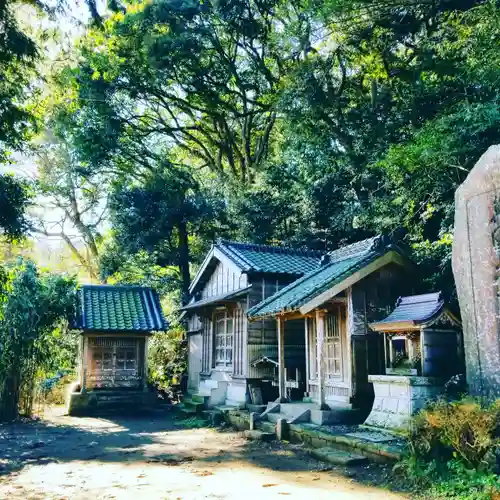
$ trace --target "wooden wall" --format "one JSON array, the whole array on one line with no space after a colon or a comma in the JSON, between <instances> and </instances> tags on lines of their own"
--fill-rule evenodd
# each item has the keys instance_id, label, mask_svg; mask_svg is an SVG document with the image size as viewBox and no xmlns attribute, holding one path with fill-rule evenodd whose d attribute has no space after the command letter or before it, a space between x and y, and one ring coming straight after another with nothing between
<instances>
[{"instance_id":1,"label":"wooden wall","mask_svg":"<svg viewBox=\"0 0 500 500\"><path fill-rule=\"evenodd\" d=\"M351 336L352 356L352 390L354 403L358 405L370 404L373 397L373 388L368 382L368 374L384 374L384 359L383 340L380 334L372 332L367 324L382 319L392 311L399 296L410 295L413 290L411 271L395 264L389 264L365 278L351 287L348 292L348 319Z\"/></svg>"},{"instance_id":2,"label":"wooden wall","mask_svg":"<svg viewBox=\"0 0 500 500\"><path fill-rule=\"evenodd\" d=\"M205 285L202 290L201 295L203 299L227 293L247 286L247 274L236 273L233 268L228 266L221 262L219 262L214 271Z\"/></svg>"}]
</instances>

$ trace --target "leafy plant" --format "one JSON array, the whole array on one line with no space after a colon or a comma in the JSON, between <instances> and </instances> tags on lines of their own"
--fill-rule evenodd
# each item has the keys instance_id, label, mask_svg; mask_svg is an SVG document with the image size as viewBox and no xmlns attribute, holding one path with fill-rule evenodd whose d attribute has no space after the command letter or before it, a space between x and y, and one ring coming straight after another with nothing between
<instances>
[{"instance_id":1,"label":"leafy plant","mask_svg":"<svg viewBox=\"0 0 500 500\"><path fill-rule=\"evenodd\" d=\"M427 461L434 459L444 461L455 459L462 463L465 467L476 469L487 466L491 456L500 442L499 438L500 422L500 400L489 405L481 403L471 398L466 398L459 401L451 402L440 400L430 405L415 417L409 439L410 452L417 458Z\"/></svg>"},{"instance_id":2,"label":"leafy plant","mask_svg":"<svg viewBox=\"0 0 500 500\"><path fill-rule=\"evenodd\" d=\"M187 342L184 337L184 330L179 326L170 329L169 331L155 334L151 339L149 349L149 377L151 382L160 390L171 394L179 388L182 382L183 377L187 371Z\"/></svg>"},{"instance_id":3,"label":"leafy plant","mask_svg":"<svg viewBox=\"0 0 500 500\"><path fill-rule=\"evenodd\" d=\"M16 418L21 410L26 415L31 415L36 380L40 374L53 368L54 350L58 347L52 342L54 333L61 322L72 316L75 302L75 280L66 277L40 272L33 262L20 260L14 267L0 267L0 420L11 420Z\"/></svg>"}]
</instances>

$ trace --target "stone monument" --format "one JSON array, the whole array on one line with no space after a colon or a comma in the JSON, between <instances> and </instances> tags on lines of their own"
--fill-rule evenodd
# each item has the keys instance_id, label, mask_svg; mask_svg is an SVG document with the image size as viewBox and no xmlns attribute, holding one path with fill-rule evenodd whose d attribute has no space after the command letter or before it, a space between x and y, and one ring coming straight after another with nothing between
<instances>
[{"instance_id":1,"label":"stone monument","mask_svg":"<svg viewBox=\"0 0 500 500\"><path fill-rule=\"evenodd\" d=\"M500 144L490 147L479 160L456 192L455 199L455 223L452 264L461 311L463 330L467 380L470 392L475 395L493 399L500 397L500 319L499 315L500 223Z\"/></svg>"}]
</instances>

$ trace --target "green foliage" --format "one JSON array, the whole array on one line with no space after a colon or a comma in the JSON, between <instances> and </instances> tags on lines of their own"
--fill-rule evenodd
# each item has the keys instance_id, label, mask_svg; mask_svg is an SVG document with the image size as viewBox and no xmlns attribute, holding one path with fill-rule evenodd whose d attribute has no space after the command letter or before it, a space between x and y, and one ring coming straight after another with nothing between
<instances>
[{"instance_id":1,"label":"green foliage","mask_svg":"<svg viewBox=\"0 0 500 500\"><path fill-rule=\"evenodd\" d=\"M6 236L11 239L18 239L23 236L28 227L28 223L25 214L26 209L31 201L31 192L29 183L9 175L0 175L0 230Z\"/></svg>"},{"instance_id":2,"label":"green foliage","mask_svg":"<svg viewBox=\"0 0 500 500\"><path fill-rule=\"evenodd\" d=\"M430 404L414 418L408 440L408 457L394 468L403 472L415 490L425 488L425 494L433 498L444 498L491 499L500 493L500 481L497 475L493 473L499 441L500 429L500 400L487 405L468 397L461 400L450 402L442 400Z\"/></svg>"},{"instance_id":3,"label":"green foliage","mask_svg":"<svg viewBox=\"0 0 500 500\"><path fill-rule=\"evenodd\" d=\"M0 344L3 348L0 352L0 420L10 420L16 418L20 409L26 414L31 414L36 378L40 371L50 371L54 369L54 350L58 349L57 337L60 336L60 324L72 315L75 303L75 284L73 280L65 277L41 273L32 262L20 260L16 266L1 268L0 311Z\"/></svg>"},{"instance_id":4,"label":"green foliage","mask_svg":"<svg viewBox=\"0 0 500 500\"><path fill-rule=\"evenodd\" d=\"M176 386L180 386L183 375L187 373L187 345L182 328L173 326L169 331L155 334L150 341L148 354L149 356L149 377L151 382L159 389L163 391L170 392Z\"/></svg>"},{"instance_id":5,"label":"green foliage","mask_svg":"<svg viewBox=\"0 0 500 500\"><path fill-rule=\"evenodd\" d=\"M410 450L416 457L426 460L435 458L445 460L456 458L469 468L478 468L483 464L487 464L490 458L487 454L493 453L500 442L498 438L500 430L500 401L483 405L479 402L469 398L454 402L449 402L441 400L431 404L415 417L409 439Z\"/></svg>"},{"instance_id":6,"label":"green foliage","mask_svg":"<svg viewBox=\"0 0 500 500\"><path fill-rule=\"evenodd\" d=\"M166 164L162 170L157 170L144 176L142 182L124 183L116 186L111 202L111 219L114 229L114 240L119 251L132 255L142 251L154 256L156 266L178 266L182 294L187 294L190 280L189 261L189 240L192 235L211 240L218 229L223 218L223 206L206 190L196 181L189 170Z\"/></svg>"},{"instance_id":7,"label":"green foliage","mask_svg":"<svg viewBox=\"0 0 500 500\"><path fill-rule=\"evenodd\" d=\"M280 0L207 2L158 0L117 3L108 17L88 28L76 46L73 62L56 73L50 124L57 137L70 144L74 164L103 188L112 187L111 220L113 242L100 257L102 275L130 281L135 274L146 277L141 251L151 255L153 266L178 267L178 296L185 299L190 275L211 242L218 236L268 243L284 243L326 250L381 232L405 231L406 241L422 271L422 290L441 289L451 298L455 297L450 263L455 190L487 147L500 141L499 70L500 7L494 0L458 0L370 2L366 0L286 2Z\"/></svg>"},{"instance_id":8,"label":"green foliage","mask_svg":"<svg viewBox=\"0 0 500 500\"><path fill-rule=\"evenodd\" d=\"M180 428L187 429L193 429L202 428L207 426L207 421L198 417L188 417L190 418L185 418L177 421L175 422L175 426Z\"/></svg>"}]
</instances>

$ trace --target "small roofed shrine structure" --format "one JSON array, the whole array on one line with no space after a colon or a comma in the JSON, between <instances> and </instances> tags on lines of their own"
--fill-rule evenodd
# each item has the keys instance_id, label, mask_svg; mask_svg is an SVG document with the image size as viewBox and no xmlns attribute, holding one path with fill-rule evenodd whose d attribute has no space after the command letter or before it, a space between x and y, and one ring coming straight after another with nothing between
<instances>
[{"instance_id":1,"label":"small roofed shrine structure","mask_svg":"<svg viewBox=\"0 0 500 500\"><path fill-rule=\"evenodd\" d=\"M450 377L463 373L464 366L462 334L459 320L451 313L445 304L441 292L402 297L397 300L395 309L385 319L370 324L371 329L383 335L385 362L385 374L369 375L368 380L373 384L375 397L371 412L364 425L394 429L407 427L410 417L422 409L428 401L434 399L443 392L445 383Z\"/></svg>"},{"instance_id":2,"label":"small roofed shrine structure","mask_svg":"<svg viewBox=\"0 0 500 500\"><path fill-rule=\"evenodd\" d=\"M167 326L157 294L151 288L136 286L85 285L78 290L77 313L73 327L81 332L78 376L78 380L69 396L68 413L74 415L94 413L100 409L126 409L141 410L153 404L157 396L148 390L147 377L147 364L148 340L153 332L166 330Z\"/></svg>"}]
</instances>

